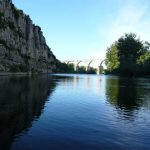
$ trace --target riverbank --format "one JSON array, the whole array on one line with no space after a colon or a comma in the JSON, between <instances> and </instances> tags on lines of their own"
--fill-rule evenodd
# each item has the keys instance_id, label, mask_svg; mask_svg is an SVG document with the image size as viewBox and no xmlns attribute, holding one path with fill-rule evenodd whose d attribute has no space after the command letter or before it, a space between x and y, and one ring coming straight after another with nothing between
<instances>
[{"instance_id":1,"label":"riverbank","mask_svg":"<svg viewBox=\"0 0 150 150\"><path fill-rule=\"evenodd\" d=\"M18 76L23 75L30 75L30 73L26 72L14 72L16 73L10 72L0 72L0 76L8 76L12 75L16 76L20 75Z\"/></svg>"}]
</instances>

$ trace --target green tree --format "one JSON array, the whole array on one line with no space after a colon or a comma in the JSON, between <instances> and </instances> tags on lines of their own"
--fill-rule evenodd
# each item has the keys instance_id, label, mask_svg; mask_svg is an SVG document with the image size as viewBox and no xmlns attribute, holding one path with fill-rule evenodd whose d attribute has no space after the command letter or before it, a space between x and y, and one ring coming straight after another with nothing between
<instances>
[{"instance_id":1,"label":"green tree","mask_svg":"<svg viewBox=\"0 0 150 150\"><path fill-rule=\"evenodd\" d=\"M86 73L86 67L84 66L78 66L78 68L76 72L77 73L82 73L80 74L84 73L82 74Z\"/></svg>"},{"instance_id":2,"label":"green tree","mask_svg":"<svg viewBox=\"0 0 150 150\"><path fill-rule=\"evenodd\" d=\"M136 38L136 35L132 33L128 34L124 34L126 35L122 37L117 41L117 46L119 58L120 63L119 72L122 75L127 75L132 76L136 74L137 70L137 65L136 61L140 55L142 55L144 53L145 49L142 41L139 40L141 39Z\"/></svg>"},{"instance_id":3,"label":"green tree","mask_svg":"<svg viewBox=\"0 0 150 150\"><path fill-rule=\"evenodd\" d=\"M62 63L58 60L56 60L55 63L56 68L52 70L54 71L52 72L59 73L66 73L68 69L68 68L67 64L63 63Z\"/></svg>"},{"instance_id":4,"label":"green tree","mask_svg":"<svg viewBox=\"0 0 150 150\"><path fill-rule=\"evenodd\" d=\"M74 64L70 63L72 64L68 64L67 69L67 73L75 73L74 68Z\"/></svg>"},{"instance_id":5,"label":"green tree","mask_svg":"<svg viewBox=\"0 0 150 150\"><path fill-rule=\"evenodd\" d=\"M138 69L138 73L141 74L146 75L150 75L150 51L147 51L137 59Z\"/></svg>"},{"instance_id":6,"label":"green tree","mask_svg":"<svg viewBox=\"0 0 150 150\"><path fill-rule=\"evenodd\" d=\"M119 59L117 45L116 43L112 44L109 49L108 47L107 49L106 58L105 63L109 72L111 72L118 69L120 64Z\"/></svg>"},{"instance_id":7,"label":"green tree","mask_svg":"<svg viewBox=\"0 0 150 150\"><path fill-rule=\"evenodd\" d=\"M126 57L134 56L134 59L138 59L136 58L138 57L142 54L144 53L144 47L143 43L140 39L136 38L136 35L132 33L128 33L130 34L125 34L125 36L122 36L122 37L118 39L117 44L117 48L119 53L118 53L121 58L123 56Z\"/></svg>"},{"instance_id":8,"label":"green tree","mask_svg":"<svg viewBox=\"0 0 150 150\"><path fill-rule=\"evenodd\" d=\"M150 46L149 42L145 42L145 43L138 38L137 38L135 34L132 33L126 34L118 39L118 41L117 41L107 49L106 58L106 65L108 69L108 71L113 72L115 71L121 75L127 75L132 76L142 71L139 69L139 65L141 65L142 61L145 62L145 66L144 64L143 67L144 69L148 69L149 61L150 60L146 58L149 56L148 50Z\"/></svg>"},{"instance_id":9,"label":"green tree","mask_svg":"<svg viewBox=\"0 0 150 150\"><path fill-rule=\"evenodd\" d=\"M92 67L89 67L88 71L85 73L90 74L96 74L97 71L98 70Z\"/></svg>"}]
</instances>

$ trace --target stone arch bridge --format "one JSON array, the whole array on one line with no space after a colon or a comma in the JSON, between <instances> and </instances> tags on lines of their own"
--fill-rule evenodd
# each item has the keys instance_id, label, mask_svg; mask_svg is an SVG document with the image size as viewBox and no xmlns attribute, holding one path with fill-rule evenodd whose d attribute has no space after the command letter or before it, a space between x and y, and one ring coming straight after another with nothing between
<instances>
[{"instance_id":1,"label":"stone arch bridge","mask_svg":"<svg viewBox=\"0 0 150 150\"><path fill-rule=\"evenodd\" d=\"M105 60L106 59L85 59L81 60L69 60L61 61L62 63L66 63L67 65L72 64L74 65L74 71L77 71L80 63L84 63L85 65L84 66L86 67L86 71L88 71L90 67L90 64L93 62L97 62L98 63L97 74L102 74L103 66L102 65Z\"/></svg>"}]
</instances>

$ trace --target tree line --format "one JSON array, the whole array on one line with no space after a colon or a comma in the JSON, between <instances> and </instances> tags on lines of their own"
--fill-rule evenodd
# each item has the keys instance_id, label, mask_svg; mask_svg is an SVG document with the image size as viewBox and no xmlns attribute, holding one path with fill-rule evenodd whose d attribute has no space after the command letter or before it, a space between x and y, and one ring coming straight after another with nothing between
<instances>
[{"instance_id":1,"label":"tree line","mask_svg":"<svg viewBox=\"0 0 150 150\"><path fill-rule=\"evenodd\" d=\"M116 41L109 47L107 49L106 54L106 58L105 63L107 67L106 72L106 74L114 74L126 76L149 75L148 76L150 75L150 44L149 42L140 40L140 38L137 38L136 34L132 33L128 33L130 34L125 34L125 35L121 37Z\"/></svg>"},{"instance_id":2,"label":"tree line","mask_svg":"<svg viewBox=\"0 0 150 150\"><path fill-rule=\"evenodd\" d=\"M53 69L53 72L58 73L73 73L86 74L86 73L89 74L96 74L96 70L97 71L95 68L91 67L88 68L88 71L86 71L86 67L84 66L78 66L77 70L75 72L74 68L74 64L70 63L71 64L62 63L59 61L56 62L56 67L54 71Z\"/></svg>"}]
</instances>

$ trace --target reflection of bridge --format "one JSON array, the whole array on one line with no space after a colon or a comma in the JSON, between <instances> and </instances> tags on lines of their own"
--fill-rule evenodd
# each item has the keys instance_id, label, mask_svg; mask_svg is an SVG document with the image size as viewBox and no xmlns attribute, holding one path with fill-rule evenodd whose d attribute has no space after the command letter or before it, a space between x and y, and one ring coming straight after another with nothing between
<instances>
[{"instance_id":1,"label":"reflection of bridge","mask_svg":"<svg viewBox=\"0 0 150 150\"><path fill-rule=\"evenodd\" d=\"M99 61L98 62L97 74L101 74L103 69L102 63L106 60L105 59L101 60L103 59L85 59L81 60L69 60L61 61L62 63L66 63L68 65L72 63L74 66L74 71L77 71L80 63L82 63L82 62L86 64L84 65L86 68L86 70L87 72L90 68L90 64L95 61Z\"/></svg>"}]
</instances>

